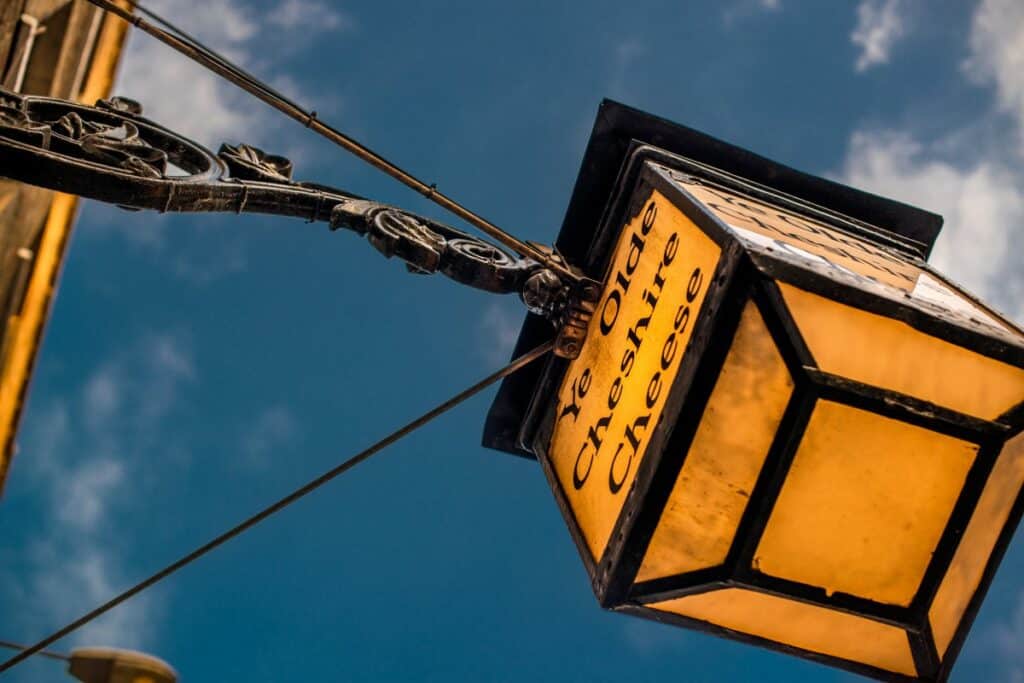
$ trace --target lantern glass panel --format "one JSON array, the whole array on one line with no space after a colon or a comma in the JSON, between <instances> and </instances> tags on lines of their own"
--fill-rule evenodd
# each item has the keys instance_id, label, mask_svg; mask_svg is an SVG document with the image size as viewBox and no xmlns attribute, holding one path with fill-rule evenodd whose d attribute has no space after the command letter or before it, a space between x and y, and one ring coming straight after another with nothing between
<instances>
[{"instance_id":1,"label":"lantern glass panel","mask_svg":"<svg viewBox=\"0 0 1024 683\"><path fill-rule=\"evenodd\" d=\"M1024 370L990 358L924 333L903 322L842 304L784 283L779 284L783 297L820 369L856 381L905 394L972 416L993 420L1017 404L1024 395Z\"/></svg>"},{"instance_id":2,"label":"lantern glass panel","mask_svg":"<svg viewBox=\"0 0 1024 683\"><path fill-rule=\"evenodd\" d=\"M754 556L753 567L769 575L823 588L827 594L840 592L884 603L906 606L913 600L978 451L977 445L867 411L829 401L818 401Z\"/></svg>"},{"instance_id":3,"label":"lantern glass panel","mask_svg":"<svg viewBox=\"0 0 1024 683\"><path fill-rule=\"evenodd\" d=\"M999 456L946 575L941 583L929 612L929 618L939 655L944 656L965 612L979 585L996 543L1024 483L1024 433L1008 440Z\"/></svg>"},{"instance_id":4,"label":"lantern glass panel","mask_svg":"<svg viewBox=\"0 0 1024 683\"><path fill-rule=\"evenodd\" d=\"M816 653L862 663L889 671L913 676L917 673L906 632L898 627L820 607L743 589L731 588L708 592L653 604L650 607Z\"/></svg>"},{"instance_id":5,"label":"lantern glass panel","mask_svg":"<svg viewBox=\"0 0 1024 683\"><path fill-rule=\"evenodd\" d=\"M793 381L755 303L749 300L743 311L738 329L699 426L647 551L636 580L643 581L721 565L725 560L793 389Z\"/></svg>"},{"instance_id":6,"label":"lantern glass panel","mask_svg":"<svg viewBox=\"0 0 1024 683\"><path fill-rule=\"evenodd\" d=\"M560 387L548 458L582 538L595 562L602 555L659 421L719 261L721 248L660 192L651 192L621 232L607 273L605 289L587 329L587 341L578 357L570 363Z\"/></svg>"}]
</instances>

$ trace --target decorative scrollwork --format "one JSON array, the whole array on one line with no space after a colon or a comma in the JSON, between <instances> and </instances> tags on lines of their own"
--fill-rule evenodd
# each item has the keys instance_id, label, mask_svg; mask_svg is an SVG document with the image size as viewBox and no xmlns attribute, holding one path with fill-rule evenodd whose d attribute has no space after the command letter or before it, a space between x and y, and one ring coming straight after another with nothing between
<instances>
[{"instance_id":1,"label":"decorative scrollwork","mask_svg":"<svg viewBox=\"0 0 1024 683\"><path fill-rule=\"evenodd\" d=\"M143 106L138 101L124 97L117 96L107 99L101 99L96 102L96 107L100 109L104 109L134 116L142 116L143 112Z\"/></svg>"},{"instance_id":2,"label":"decorative scrollwork","mask_svg":"<svg viewBox=\"0 0 1024 683\"><path fill-rule=\"evenodd\" d=\"M430 229L416 217L400 210L389 208L375 211L369 221L365 236L370 243L387 258L397 256L405 261L411 271L418 273L434 273L440 268L442 256L445 250L445 241L443 237Z\"/></svg>"},{"instance_id":3,"label":"decorative scrollwork","mask_svg":"<svg viewBox=\"0 0 1024 683\"><path fill-rule=\"evenodd\" d=\"M143 177L154 178L161 178L165 176L168 164L168 153L154 147L141 137L137 126L129 121L120 122L117 126L85 119L76 112L69 112L50 126L52 131L78 143L86 159L118 168Z\"/></svg>"},{"instance_id":4,"label":"decorative scrollwork","mask_svg":"<svg viewBox=\"0 0 1024 683\"><path fill-rule=\"evenodd\" d=\"M392 207L383 207L377 203L360 200L340 203L334 209L331 220L332 228L345 227L365 235L368 241L387 258L396 257L404 261L411 272L420 273L439 272L460 283L493 292L520 292L530 274L541 268L531 260L516 258L489 243L449 227Z\"/></svg>"},{"instance_id":5,"label":"decorative scrollwork","mask_svg":"<svg viewBox=\"0 0 1024 683\"><path fill-rule=\"evenodd\" d=\"M236 145L222 144L218 152L218 156L227 166L233 178L244 180L251 180L288 183L292 182L293 165L290 160L282 156L268 154L256 147L244 144Z\"/></svg>"},{"instance_id":6,"label":"decorative scrollwork","mask_svg":"<svg viewBox=\"0 0 1024 683\"><path fill-rule=\"evenodd\" d=\"M532 309L557 320L564 287L559 278L531 260L518 258L485 241L429 219L323 185L292 180L292 161L246 144L222 145L216 155L202 146L142 116L142 105L128 98L110 98L90 107L60 99L26 96L0 89L0 175L10 178L135 209L186 212L252 212L301 217L311 221L329 221L332 229L348 228L364 236L383 256L401 258L413 273L442 273L455 281L491 292L524 294ZM530 279L542 270L546 276Z\"/></svg>"}]
</instances>

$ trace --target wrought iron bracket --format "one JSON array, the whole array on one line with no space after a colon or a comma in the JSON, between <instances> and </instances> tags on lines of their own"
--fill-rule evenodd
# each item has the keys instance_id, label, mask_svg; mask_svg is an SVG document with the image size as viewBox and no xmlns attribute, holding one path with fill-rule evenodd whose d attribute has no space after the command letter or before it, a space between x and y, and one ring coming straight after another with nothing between
<instances>
[{"instance_id":1,"label":"wrought iron bracket","mask_svg":"<svg viewBox=\"0 0 1024 683\"><path fill-rule=\"evenodd\" d=\"M410 272L420 274L440 273L459 283L494 293L517 293L530 311L548 318L558 329L555 354L570 358L578 354L599 292L599 284L584 278L572 283L537 261L512 254L491 243L425 217L326 185L292 180L292 161L248 145L222 145L216 154L197 143L142 116L142 105L125 97L99 101L92 107L60 99L26 96L0 89L0 176L117 205L125 209L167 212L206 212L259 213L303 218L310 222L327 222L332 230L345 228L362 236L385 257L402 259ZM544 248L544 253L558 256L553 250Z\"/></svg>"}]
</instances>

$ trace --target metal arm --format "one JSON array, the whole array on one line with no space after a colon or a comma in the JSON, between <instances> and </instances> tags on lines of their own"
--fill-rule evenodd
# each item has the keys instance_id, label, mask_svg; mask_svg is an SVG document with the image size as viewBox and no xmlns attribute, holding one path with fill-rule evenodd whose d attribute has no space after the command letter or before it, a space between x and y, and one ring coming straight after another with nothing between
<instances>
[{"instance_id":1,"label":"metal arm","mask_svg":"<svg viewBox=\"0 0 1024 683\"><path fill-rule=\"evenodd\" d=\"M457 282L494 293L518 293L530 311L547 317L561 329L559 355L576 355L598 290L596 283L578 276L575 282L531 259L517 257L488 242L432 220L328 186L292 180L292 162L247 145L222 145L218 154L142 116L142 106L126 97L100 101L93 107L58 99L20 95L0 88L0 176L133 209L167 212L205 212L258 213L296 217L329 223L331 229L347 228L363 236L384 256L401 258L413 273L441 273Z\"/></svg>"}]
</instances>

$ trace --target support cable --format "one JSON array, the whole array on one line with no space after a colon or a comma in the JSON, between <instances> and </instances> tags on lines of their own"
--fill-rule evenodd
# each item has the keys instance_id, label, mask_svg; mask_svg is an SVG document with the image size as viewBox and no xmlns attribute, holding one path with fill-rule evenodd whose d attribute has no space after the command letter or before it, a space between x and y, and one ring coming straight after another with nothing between
<instances>
[{"instance_id":1,"label":"support cable","mask_svg":"<svg viewBox=\"0 0 1024 683\"><path fill-rule=\"evenodd\" d=\"M135 0L129 0L132 7L169 29L164 30L109 0L87 0L93 4L119 17L232 83L395 179L474 226L521 256L530 258L558 273L569 283L578 282L581 278L562 262L530 243L518 239L438 190L435 184L426 183L356 140L318 119L315 111L306 109L284 96L191 36L142 6Z\"/></svg>"},{"instance_id":2,"label":"support cable","mask_svg":"<svg viewBox=\"0 0 1024 683\"><path fill-rule=\"evenodd\" d=\"M70 656L60 653L48 650L41 650L35 653L40 656L60 661L70 661ZM4 640L0 640L0 648L23 651L29 648L25 645Z\"/></svg>"},{"instance_id":3,"label":"support cable","mask_svg":"<svg viewBox=\"0 0 1024 683\"><path fill-rule=\"evenodd\" d=\"M243 521L92 610L0 664L0 673L8 670L34 654L42 654L45 648L109 611L278 512L342 474L493 384L535 361L552 350L554 342L547 342L520 356L504 367L432 409L355 455L254 514Z\"/></svg>"}]
</instances>

